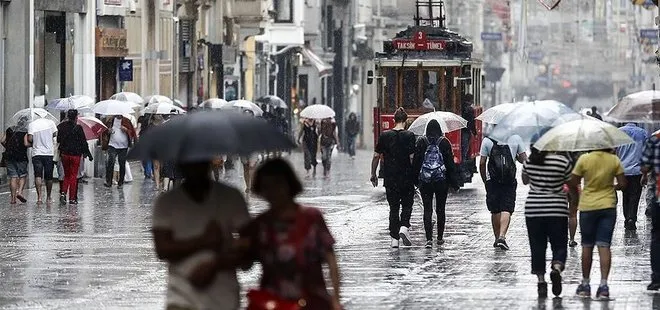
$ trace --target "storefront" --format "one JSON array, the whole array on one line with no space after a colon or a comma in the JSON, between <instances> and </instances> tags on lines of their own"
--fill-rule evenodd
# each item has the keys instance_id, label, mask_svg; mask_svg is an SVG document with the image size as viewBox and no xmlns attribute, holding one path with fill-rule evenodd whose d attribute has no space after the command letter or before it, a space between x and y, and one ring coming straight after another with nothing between
<instances>
[{"instance_id":1,"label":"storefront","mask_svg":"<svg viewBox=\"0 0 660 310\"><path fill-rule=\"evenodd\" d=\"M128 55L127 38L127 29L105 28L97 27L96 30L96 86L97 101L105 100L109 98L120 89L117 72L119 61Z\"/></svg>"}]
</instances>

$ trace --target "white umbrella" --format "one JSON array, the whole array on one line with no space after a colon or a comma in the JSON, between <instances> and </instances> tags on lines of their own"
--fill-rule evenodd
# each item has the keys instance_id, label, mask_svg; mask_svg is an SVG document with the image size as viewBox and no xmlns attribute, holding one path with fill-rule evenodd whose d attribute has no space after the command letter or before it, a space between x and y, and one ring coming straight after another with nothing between
<instances>
[{"instance_id":1,"label":"white umbrella","mask_svg":"<svg viewBox=\"0 0 660 310\"><path fill-rule=\"evenodd\" d=\"M519 105L519 103L503 103L488 109L475 118L485 123L493 124L497 124L502 118L512 111L515 107Z\"/></svg>"},{"instance_id":2,"label":"white umbrella","mask_svg":"<svg viewBox=\"0 0 660 310\"><path fill-rule=\"evenodd\" d=\"M176 114L184 114L186 111L171 103L163 102L159 103L151 103L142 111L146 114L159 114L163 115Z\"/></svg>"},{"instance_id":3,"label":"white umbrella","mask_svg":"<svg viewBox=\"0 0 660 310\"><path fill-rule=\"evenodd\" d=\"M174 104L181 108L185 108L186 105L181 101L177 99L174 99L172 100Z\"/></svg>"},{"instance_id":4,"label":"white umbrella","mask_svg":"<svg viewBox=\"0 0 660 310\"><path fill-rule=\"evenodd\" d=\"M210 98L198 105L198 107L208 109L220 109L224 108L230 104L225 100L220 98Z\"/></svg>"},{"instance_id":5,"label":"white umbrella","mask_svg":"<svg viewBox=\"0 0 660 310\"><path fill-rule=\"evenodd\" d=\"M135 113L131 105L127 105L124 101L113 100L111 99L109 100L105 100L100 102L93 106L94 113L104 115L119 115L130 114Z\"/></svg>"},{"instance_id":6,"label":"white umbrella","mask_svg":"<svg viewBox=\"0 0 660 310\"><path fill-rule=\"evenodd\" d=\"M552 126L559 117L566 114L575 114L576 112L562 103L552 100L539 100L541 101L526 102L520 104L498 121L498 123L487 136L501 143L506 143L512 135L516 135L520 136L524 143L533 143L546 131Z\"/></svg>"},{"instance_id":7,"label":"white umbrella","mask_svg":"<svg viewBox=\"0 0 660 310\"><path fill-rule=\"evenodd\" d=\"M113 95L110 99L114 100L132 102L139 105L143 104L145 102L143 98L139 95L135 93L131 92L121 92Z\"/></svg>"},{"instance_id":8,"label":"white umbrella","mask_svg":"<svg viewBox=\"0 0 660 310\"><path fill-rule=\"evenodd\" d=\"M256 116L261 116L263 113L263 111L259 106L252 102L247 100L234 100L229 102L226 106L221 107L221 109L225 109L236 108L250 111Z\"/></svg>"},{"instance_id":9,"label":"white umbrella","mask_svg":"<svg viewBox=\"0 0 660 310\"><path fill-rule=\"evenodd\" d=\"M418 135L425 135L428 123L432 120L436 120L440 124L441 128L444 133L455 131L467 127L467 121L461 117L453 113L449 112L437 111L439 112L432 112L424 114L420 116L410 125L409 130Z\"/></svg>"},{"instance_id":10,"label":"white umbrella","mask_svg":"<svg viewBox=\"0 0 660 310\"><path fill-rule=\"evenodd\" d=\"M19 111L13 115L10 121L10 126L15 126L15 130L24 132L28 130L28 125L33 121L38 119L45 118L50 120L54 122L58 122L58 119L51 114L43 108L28 108Z\"/></svg>"},{"instance_id":11,"label":"white umbrella","mask_svg":"<svg viewBox=\"0 0 660 310\"><path fill-rule=\"evenodd\" d=\"M174 102L169 98L165 96L159 95L153 95L145 98L145 102L149 104L160 103L165 103L174 104Z\"/></svg>"},{"instance_id":12,"label":"white umbrella","mask_svg":"<svg viewBox=\"0 0 660 310\"><path fill-rule=\"evenodd\" d=\"M660 121L660 91L651 90L653 91L644 91L631 94L626 96L618 103L608 111L605 115L618 122L637 122L652 123Z\"/></svg>"},{"instance_id":13,"label":"white umbrella","mask_svg":"<svg viewBox=\"0 0 660 310\"><path fill-rule=\"evenodd\" d=\"M61 111L66 111L74 109L87 112L91 110L91 106L95 104L95 100L91 97L84 95L75 95L70 97L55 99L50 102L47 107L53 109Z\"/></svg>"},{"instance_id":14,"label":"white umbrella","mask_svg":"<svg viewBox=\"0 0 660 310\"><path fill-rule=\"evenodd\" d=\"M42 131L49 130L57 131L57 127L56 123L52 120L47 118L42 118L34 120L30 123L29 123L27 132L30 134L34 134L34 133Z\"/></svg>"},{"instance_id":15,"label":"white umbrella","mask_svg":"<svg viewBox=\"0 0 660 310\"><path fill-rule=\"evenodd\" d=\"M534 147L542 151L575 152L617 148L620 146L635 143L627 134L616 127L600 120L582 119L569 122L556 126L545 133L539 140L534 143Z\"/></svg>"},{"instance_id":16,"label":"white umbrella","mask_svg":"<svg viewBox=\"0 0 660 310\"><path fill-rule=\"evenodd\" d=\"M331 118L336 115L334 110L328 106L320 104L314 104L316 105L311 105L303 109L300 113L300 117L304 118L313 119L322 119Z\"/></svg>"}]
</instances>

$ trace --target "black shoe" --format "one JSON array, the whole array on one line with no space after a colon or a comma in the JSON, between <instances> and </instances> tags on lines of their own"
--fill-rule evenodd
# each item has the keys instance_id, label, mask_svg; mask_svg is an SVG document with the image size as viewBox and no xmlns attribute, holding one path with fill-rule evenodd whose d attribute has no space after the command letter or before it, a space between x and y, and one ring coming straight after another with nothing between
<instances>
[{"instance_id":1,"label":"black shoe","mask_svg":"<svg viewBox=\"0 0 660 310\"><path fill-rule=\"evenodd\" d=\"M498 247L498 240L497 238L493 244L493 247L496 248Z\"/></svg>"},{"instance_id":2,"label":"black shoe","mask_svg":"<svg viewBox=\"0 0 660 310\"><path fill-rule=\"evenodd\" d=\"M547 283L543 282L544 283L537 283L537 287L538 295L539 298L547 298Z\"/></svg>"},{"instance_id":3,"label":"black shoe","mask_svg":"<svg viewBox=\"0 0 660 310\"><path fill-rule=\"evenodd\" d=\"M65 194L62 193L60 196L59 200L61 205L65 205L67 203L67 199Z\"/></svg>"},{"instance_id":4,"label":"black shoe","mask_svg":"<svg viewBox=\"0 0 660 310\"><path fill-rule=\"evenodd\" d=\"M123 187L123 183L119 183L117 186L118 188L122 188Z\"/></svg>"},{"instance_id":5,"label":"black shoe","mask_svg":"<svg viewBox=\"0 0 660 310\"><path fill-rule=\"evenodd\" d=\"M112 187L112 184L110 183L105 182L104 185L105 187L110 188Z\"/></svg>"},{"instance_id":6,"label":"black shoe","mask_svg":"<svg viewBox=\"0 0 660 310\"><path fill-rule=\"evenodd\" d=\"M561 294L562 290L562 279L560 271L556 269L553 269L550 274L550 278L552 283L552 293L557 297Z\"/></svg>"},{"instance_id":7,"label":"black shoe","mask_svg":"<svg viewBox=\"0 0 660 310\"><path fill-rule=\"evenodd\" d=\"M70 199L69 204L73 205L77 205L78 204L77 200L71 200Z\"/></svg>"},{"instance_id":8,"label":"black shoe","mask_svg":"<svg viewBox=\"0 0 660 310\"><path fill-rule=\"evenodd\" d=\"M637 230L636 224L635 221L631 220L627 220L624 225L626 230Z\"/></svg>"},{"instance_id":9,"label":"black shoe","mask_svg":"<svg viewBox=\"0 0 660 310\"><path fill-rule=\"evenodd\" d=\"M647 286L647 290L652 291L656 291L660 290L660 282L653 282Z\"/></svg>"},{"instance_id":10,"label":"black shoe","mask_svg":"<svg viewBox=\"0 0 660 310\"><path fill-rule=\"evenodd\" d=\"M496 242L496 247L500 248L502 250L508 250L510 249L504 238L499 238Z\"/></svg>"},{"instance_id":11,"label":"black shoe","mask_svg":"<svg viewBox=\"0 0 660 310\"><path fill-rule=\"evenodd\" d=\"M572 240L569 242L569 247L573 248L577 246L578 244L576 241Z\"/></svg>"}]
</instances>

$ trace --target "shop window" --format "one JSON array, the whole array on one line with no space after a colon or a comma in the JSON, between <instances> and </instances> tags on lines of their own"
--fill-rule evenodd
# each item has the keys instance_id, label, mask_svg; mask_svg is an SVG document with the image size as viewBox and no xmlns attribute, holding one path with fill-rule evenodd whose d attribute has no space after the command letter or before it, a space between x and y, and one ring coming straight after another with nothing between
<instances>
[{"instance_id":1,"label":"shop window","mask_svg":"<svg viewBox=\"0 0 660 310\"><path fill-rule=\"evenodd\" d=\"M436 71L422 71L422 79L423 91L422 89L423 98L421 98L422 102L422 108L430 108L439 109L440 107L439 103L440 99L439 94L439 80L440 74ZM423 104L428 100L432 106Z\"/></svg>"},{"instance_id":2,"label":"shop window","mask_svg":"<svg viewBox=\"0 0 660 310\"><path fill-rule=\"evenodd\" d=\"M402 83L401 87L402 91L402 106L406 109L417 109L418 106L421 106L421 102L418 97L419 93L419 76L417 70L406 70L402 72Z\"/></svg>"},{"instance_id":3,"label":"shop window","mask_svg":"<svg viewBox=\"0 0 660 310\"><path fill-rule=\"evenodd\" d=\"M275 22L278 23L293 23L293 0L274 0Z\"/></svg>"}]
</instances>

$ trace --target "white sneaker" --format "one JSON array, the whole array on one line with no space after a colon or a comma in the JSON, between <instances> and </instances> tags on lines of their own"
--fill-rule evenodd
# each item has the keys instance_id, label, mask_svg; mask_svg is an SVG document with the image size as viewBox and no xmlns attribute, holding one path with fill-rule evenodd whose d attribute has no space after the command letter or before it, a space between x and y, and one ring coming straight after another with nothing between
<instances>
[{"instance_id":1,"label":"white sneaker","mask_svg":"<svg viewBox=\"0 0 660 310\"><path fill-rule=\"evenodd\" d=\"M399 235L402 241L405 246L411 246L412 244L411 240L410 240L408 228L404 226L403 225L400 229L400 231Z\"/></svg>"},{"instance_id":2,"label":"white sneaker","mask_svg":"<svg viewBox=\"0 0 660 310\"><path fill-rule=\"evenodd\" d=\"M391 245L392 248L398 248L399 246L399 240L397 239L392 238Z\"/></svg>"}]
</instances>

